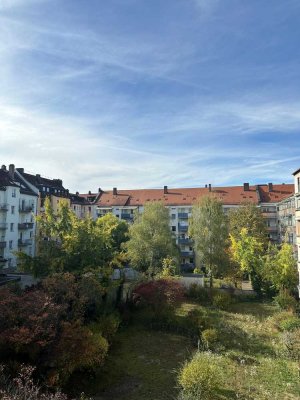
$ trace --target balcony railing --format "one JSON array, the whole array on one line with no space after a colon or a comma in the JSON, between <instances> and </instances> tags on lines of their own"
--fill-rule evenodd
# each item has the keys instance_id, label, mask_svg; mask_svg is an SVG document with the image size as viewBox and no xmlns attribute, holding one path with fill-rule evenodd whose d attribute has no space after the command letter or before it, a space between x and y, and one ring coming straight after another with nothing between
<instances>
[{"instance_id":1,"label":"balcony railing","mask_svg":"<svg viewBox=\"0 0 300 400\"><path fill-rule=\"evenodd\" d=\"M19 239L18 242L18 246L23 247L23 246L27 246L32 244L32 239Z\"/></svg>"},{"instance_id":2,"label":"balcony railing","mask_svg":"<svg viewBox=\"0 0 300 400\"><path fill-rule=\"evenodd\" d=\"M6 248L6 241L0 241L0 248Z\"/></svg>"},{"instance_id":3,"label":"balcony railing","mask_svg":"<svg viewBox=\"0 0 300 400\"><path fill-rule=\"evenodd\" d=\"M182 257L192 257L194 255L193 251L189 251L181 250L181 252L180 252Z\"/></svg>"},{"instance_id":4,"label":"balcony railing","mask_svg":"<svg viewBox=\"0 0 300 400\"><path fill-rule=\"evenodd\" d=\"M2 223L1 221L0 226L0 230L6 230L8 226L8 224L6 223Z\"/></svg>"},{"instance_id":5,"label":"balcony railing","mask_svg":"<svg viewBox=\"0 0 300 400\"><path fill-rule=\"evenodd\" d=\"M178 240L178 244L190 244L192 243L192 239L188 238L179 238Z\"/></svg>"},{"instance_id":6,"label":"balcony railing","mask_svg":"<svg viewBox=\"0 0 300 400\"><path fill-rule=\"evenodd\" d=\"M4 203L0 203L0 211L8 211L9 207L8 204Z\"/></svg>"},{"instance_id":7,"label":"balcony railing","mask_svg":"<svg viewBox=\"0 0 300 400\"><path fill-rule=\"evenodd\" d=\"M128 220L134 219L133 218L133 214L127 213L122 213L121 215L121 219Z\"/></svg>"},{"instance_id":8,"label":"balcony railing","mask_svg":"<svg viewBox=\"0 0 300 400\"><path fill-rule=\"evenodd\" d=\"M189 215L188 217L188 213L178 213L178 218L181 219L188 219Z\"/></svg>"},{"instance_id":9,"label":"balcony railing","mask_svg":"<svg viewBox=\"0 0 300 400\"><path fill-rule=\"evenodd\" d=\"M19 212L22 213L28 213L33 211L33 206L22 206L20 207L19 208Z\"/></svg>"},{"instance_id":10,"label":"balcony railing","mask_svg":"<svg viewBox=\"0 0 300 400\"><path fill-rule=\"evenodd\" d=\"M278 231L278 227L275 225L273 226L268 226L266 227L268 232L277 232Z\"/></svg>"},{"instance_id":11,"label":"balcony railing","mask_svg":"<svg viewBox=\"0 0 300 400\"><path fill-rule=\"evenodd\" d=\"M32 229L34 224L31 222L27 222L25 223L20 223L18 224L18 228L19 230L23 230Z\"/></svg>"},{"instance_id":12,"label":"balcony railing","mask_svg":"<svg viewBox=\"0 0 300 400\"><path fill-rule=\"evenodd\" d=\"M188 226L182 225L178 225L178 230L181 232L187 232L188 230Z\"/></svg>"}]
</instances>

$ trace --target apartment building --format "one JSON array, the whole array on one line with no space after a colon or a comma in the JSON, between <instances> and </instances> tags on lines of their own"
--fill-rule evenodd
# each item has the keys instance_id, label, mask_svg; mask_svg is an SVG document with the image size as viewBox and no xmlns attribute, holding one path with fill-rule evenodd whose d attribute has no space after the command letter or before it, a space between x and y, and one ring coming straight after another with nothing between
<instances>
[{"instance_id":1,"label":"apartment building","mask_svg":"<svg viewBox=\"0 0 300 400\"><path fill-rule=\"evenodd\" d=\"M200 198L205 195L211 194L218 197L223 204L225 214L232 208L240 207L243 203L251 203L256 205L261 208L263 215L265 219L269 238L275 242L279 241L279 232L277 206L283 200L291 196L294 192L294 188L293 184L288 184L274 185L271 183L264 185L258 185L252 186L246 183L241 186L227 187L214 187L207 185L203 188L179 188L171 189L166 186L160 189L120 190L114 187L112 191L104 191L99 188L98 193L90 193L82 195L87 201L92 202L94 219L100 217L110 212L117 217L131 223L133 220L134 212L138 211L142 214L144 206L149 202L156 201L162 202L169 209L170 219L170 228L173 233L181 253L181 263L183 271L192 269L197 265L197 261L194 252L192 240L188 235L188 228L193 204Z\"/></svg>"},{"instance_id":2,"label":"apartment building","mask_svg":"<svg viewBox=\"0 0 300 400\"><path fill-rule=\"evenodd\" d=\"M297 254L296 226L295 213L295 196L293 195L285 199L280 202L277 207L278 219L278 223L279 241L282 242L286 241L291 244L294 248L295 254Z\"/></svg>"},{"instance_id":3,"label":"apartment building","mask_svg":"<svg viewBox=\"0 0 300 400\"><path fill-rule=\"evenodd\" d=\"M298 288L299 292L299 298L300 296L300 169L299 169L293 173L294 179L295 200L295 213L296 233L296 243L298 250L298 262L299 282Z\"/></svg>"},{"instance_id":4,"label":"apartment building","mask_svg":"<svg viewBox=\"0 0 300 400\"><path fill-rule=\"evenodd\" d=\"M34 255L35 249L35 221L34 216L37 211L37 202L38 196L31 188L22 181L16 173L14 165L10 164L8 171L5 165L2 165L0 172L0 268L6 269L11 268L15 268L17 264L16 252L22 251L29 255Z\"/></svg>"}]
</instances>

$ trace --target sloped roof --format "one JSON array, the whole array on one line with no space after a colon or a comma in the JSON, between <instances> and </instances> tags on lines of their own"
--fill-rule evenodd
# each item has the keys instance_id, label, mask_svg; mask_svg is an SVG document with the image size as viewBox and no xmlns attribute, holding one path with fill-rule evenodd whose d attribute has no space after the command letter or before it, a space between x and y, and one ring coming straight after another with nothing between
<instances>
[{"instance_id":1,"label":"sloped roof","mask_svg":"<svg viewBox=\"0 0 300 400\"><path fill-rule=\"evenodd\" d=\"M237 205L243 203L251 203L258 204L261 202L274 202L276 203L289 196L293 193L294 189L293 184L273 185L273 192L268 192L268 185L250 186L248 190L244 190L244 186L220 187L212 187L210 192L208 188L168 188L166 194L163 189L146 189L124 190L118 190L115 196L112 191L103 191L94 195L98 197L94 203L100 207L123 206L141 206L151 201L160 201L169 206L180 206L191 205L204 195L213 195L219 198L224 205ZM84 197L87 195L81 195Z\"/></svg>"},{"instance_id":2,"label":"sloped roof","mask_svg":"<svg viewBox=\"0 0 300 400\"><path fill-rule=\"evenodd\" d=\"M273 185L273 190L269 191L268 185L259 185L260 196L261 198L261 202L272 203L277 203L292 195L294 192L294 184L276 184L278 185Z\"/></svg>"}]
</instances>

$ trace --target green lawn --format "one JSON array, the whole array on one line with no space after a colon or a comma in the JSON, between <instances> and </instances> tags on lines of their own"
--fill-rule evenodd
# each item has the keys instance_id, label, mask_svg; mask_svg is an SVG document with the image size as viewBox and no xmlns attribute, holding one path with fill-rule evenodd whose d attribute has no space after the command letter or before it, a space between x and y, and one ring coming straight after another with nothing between
<instances>
[{"instance_id":1,"label":"green lawn","mask_svg":"<svg viewBox=\"0 0 300 400\"><path fill-rule=\"evenodd\" d=\"M88 385L79 388L97 400L155 400L176 399L179 390L176 386L176 380L179 368L185 360L190 359L196 350L188 338L174 334L148 330L137 324L133 324L128 327L122 328L116 336L115 340L105 364L98 372L94 378L89 380ZM278 332L274 326L272 318L277 309L269 303L237 303L232 305L229 311L222 311L185 301L175 312L184 319L191 310L198 310L206 314L220 333L220 346L217 351L227 357L236 369L237 375L232 377L228 380L227 394L219 398L226 399L249 399L257 400L255 396L255 385L269 385L278 386L278 390L283 394L285 385L289 386L289 376L283 376L282 381L275 377L272 382L272 374L265 379L257 375L257 382L251 378L253 387L249 389L247 374L253 366L253 372L257 366L280 365L282 346ZM266 390L266 396L262 400L300 399L300 386L296 387L294 382L287 397L281 394L276 397ZM241 393L253 390L253 397L245 394L244 397L237 397L233 394L237 387ZM290 366L295 370L297 363L287 360ZM239 366L240 359L247 364Z\"/></svg>"},{"instance_id":2,"label":"green lawn","mask_svg":"<svg viewBox=\"0 0 300 400\"><path fill-rule=\"evenodd\" d=\"M193 348L187 339L181 336L154 331L148 331L139 327L132 326L124 329L118 334L105 365L101 370L94 380L90 391L94 398L98 400L130 400L162 400L173 399L177 392L176 387L176 371L181 364L192 354Z\"/></svg>"}]
</instances>

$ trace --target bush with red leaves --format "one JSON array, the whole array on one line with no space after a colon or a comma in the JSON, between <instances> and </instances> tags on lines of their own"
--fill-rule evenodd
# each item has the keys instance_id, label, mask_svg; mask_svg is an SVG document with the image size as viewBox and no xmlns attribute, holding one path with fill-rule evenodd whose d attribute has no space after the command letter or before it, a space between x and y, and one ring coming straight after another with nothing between
<instances>
[{"instance_id":1,"label":"bush with red leaves","mask_svg":"<svg viewBox=\"0 0 300 400\"><path fill-rule=\"evenodd\" d=\"M53 302L51 298L46 293L39 289L34 290L17 294L6 288L1 288L0 295L0 351L11 352L25 356L32 360L36 359L38 355L56 339L57 333L62 316L64 312L64 307Z\"/></svg>"},{"instance_id":2,"label":"bush with red leaves","mask_svg":"<svg viewBox=\"0 0 300 400\"><path fill-rule=\"evenodd\" d=\"M156 312L166 307L173 307L182 301L184 297L184 287L177 279L173 279L159 279L146 282L138 285L133 292L134 300L137 303L141 301L145 303L151 307Z\"/></svg>"}]
</instances>

